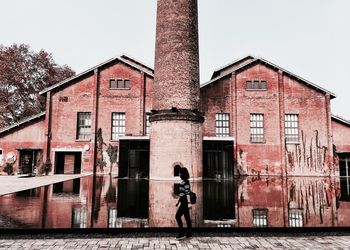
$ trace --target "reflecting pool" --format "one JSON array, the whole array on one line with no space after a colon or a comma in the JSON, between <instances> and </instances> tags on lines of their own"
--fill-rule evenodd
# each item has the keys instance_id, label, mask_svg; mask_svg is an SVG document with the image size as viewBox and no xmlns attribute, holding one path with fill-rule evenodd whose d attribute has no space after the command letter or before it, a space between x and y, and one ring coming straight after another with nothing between
<instances>
[{"instance_id":1,"label":"reflecting pool","mask_svg":"<svg viewBox=\"0 0 350 250\"><path fill-rule=\"evenodd\" d=\"M175 216L178 190L179 184L169 181L150 181L146 179L120 179L109 176L90 176L1 196L0 197L0 228L130 228L153 227L177 227ZM338 178L292 177L284 179L277 177L244 177L239 179L227 180L207 180L191 183L191 188L197 195L197 204L193 205L191 209L192 222L195 227L350 227L350 177Z\"/></svg>"}]
</instances>

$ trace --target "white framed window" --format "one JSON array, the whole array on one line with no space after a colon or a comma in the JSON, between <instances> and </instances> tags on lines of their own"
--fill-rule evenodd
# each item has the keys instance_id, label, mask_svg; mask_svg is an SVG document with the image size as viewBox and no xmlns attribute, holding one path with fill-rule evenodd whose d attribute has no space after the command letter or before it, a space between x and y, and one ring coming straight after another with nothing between
<instances>
[{"instance_id":1,"label":"white framed window","mask_svg":"<svg viewBox=\"0 0 350 250\"><path fill-rule=\"evenodd\" d=\"M297 114L285 114L285 138L287 142L299 142L299 119Z\"/></svg>"},{"instance_id":2,"label":"white framed window","mask_svg":"<svg viewBox=\"0 0 350 250\"><path fill-rule=\"evenodd\" d=\"M289 227L303 227L303 210L301 209L290 209L289 214Z\"/></svg>"},{"instance_id":3,"label":"white framed window","mask_svg":"<svg viewBox=\"0 0 350 250\"><path fill-rule=\"evenodd\" d=\"M108 228L116 228L117 226L117 209L115 208L111 208L109 209L108 210Z\"/></svg>"},{"instance_id":4,"label":"white framed window","mask_svg":"<svg viewBox=\"0 0 350 250\"><path fill-rule=\"evenodd\" d=\"M87 226L87 221L86 208L84 207L74 207L72 211L72 227L75 228L86 228Z\"/></svg>"},{"instance_id":5,"label":"white framed window","mask_svg":"<svg viewBox=\"0 0 350 250\"><path fill-rule=\"evenodd\" d=\"M91 131L91 112L78 112L77 117L77 136L76 138L80 140L86 140L90 139Z\"/></svg>"},{"instance_id":6,"label":"white framed window","mask_svg":"<svg viewBox=\"0 0 350 250\"><path fill-rule=\"evenodd\" d=\"M250 142L257 142L261 143L265 142L264 135L264 114L259 114L253 113L251 114L250 115Z\"/></svg>"},{"instance_id":7,"label":"white framed window","mask_svg":"<svg viewBox=\"0 0 350 250\"><path fill-rule=\"evenodd\" d=\"M146 135L149 135L150 133L150 125L151 127L150 121L150 117L151 113L146 113L146 132L145 130Z\"/></svg>"},{"instance_id":8,"label":"white framed window","mask_svg":"<svg viewBox=\"0 0 350 250\"><path fill-rule=\"evenodd\" d=\"M267 213L268 215L268 210L266 209L254 209L252 210L253 214L253 226L256 227L267 227L268 225L268 218Z\"/></svg>"},{"instance_id":9,"label":"white framed window","mask_svg":"<svg viewBox=\"0 0 350 250\"><path fill-rule=\"evenodd\" d=\"M116 140L121 136L125 135L125 113L121 112L113 112L112 115L112 123L111 130L112 128L111 134L111 138L112 140Z\"/></svg>"},{"instance_id":10,"label":"white framed window","mask_svg":"<svg viewBox=\"0 0 350 250\"><path fill-rule=\"evenodd\" d=\"M220 137L229 136L230 134L230 128L229 130L230 121L229 114L227 113L216 113L216 136Z\"/></svg>"}]
</instances>

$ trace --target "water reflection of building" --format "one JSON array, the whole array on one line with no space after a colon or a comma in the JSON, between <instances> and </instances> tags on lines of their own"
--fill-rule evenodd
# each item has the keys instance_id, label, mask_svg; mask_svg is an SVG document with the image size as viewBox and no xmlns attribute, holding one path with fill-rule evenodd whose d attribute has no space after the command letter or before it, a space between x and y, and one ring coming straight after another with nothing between
<instances>
[{"instance_id":1,"label":"water reflection of building","mask_svg":"<svg viewBox=\"0 0 350 250\"><path fill-rule=\"evenodd\" d=\"M350 177L341 177L340 180L337 192L337 201L336 205L337 209L337 226L349 226L350 216Z\"/></svg>"},{"instance_id":2,"label":"water reflection of building","mask_svg":"<svg viewBox=\"0 0 350 250\"><path fill-rule=\"evenodd\" d=\"M0 228L118 228L141 227L176 227L175 215L177 199L176 183L166 181L158 181L117 179L110 176L97 176L96 178L86 177L7 195L0 197ZM194 227L317 227L350 226L349 214L350 208L350 178L309 178L295 177L286 179L280 178L260 178L246 177L241 179L218 181L214 180L190 183L197 196L197 204L192 206L191 215Z\"/></svg>"},{"instance_id":3,"label":"water reflection of building","mask_svg":"<svg viewBox=\"0 0 350 250\"><path fill-rule=\"evenodd\" d=\"M178 184L171 181L150 181L149 185L150 189L149 202L149 223L151 227L177 227L175 216L177 209L176 205L179 199L178 194ZM203 200L202 196L203 182L191 182L191 190L196 193L197 197L197 201L196 205L192 206L190 213L193 227L201 227L203 224Z\"/></svg>"},{"instance_id":4,"label":"water reflection of building","mask_svg":"<svg viewBox=\"0 0 350 250\"><path fill-rule=\"evenodd\" d=\"M334 223L335 206L335 180L328 178L291 178L287 180L288 190L288 221L289 225L294 227L299 226L311 227L316 226L332 227Z\"/></svg>"},{"instance_id":5,"label":"water reflection of building","mask_svg":"<svg viewBox=\"0 0 350 250\"><path fill-rule=\"evenodd\" d=\"M280 178L252 178L248 177L239 180L237 192L237 227L284 227L284 181Z\"/></svg>"},{"instance_id":6,"label":"water reflection of building","mask_svg":"<svg viewBox=\"0 0 350 250\"><path fill-rule=\"evenodd\" d=\"M236 188L235 185L235 181L231 180L216 181L213 180L209 181L203 181L203 216L204 222L206 226L229 227L234 226L236 221L235 200L236 202L235 196L236 196L235 192Z\"/></svg>"}]
</instances>

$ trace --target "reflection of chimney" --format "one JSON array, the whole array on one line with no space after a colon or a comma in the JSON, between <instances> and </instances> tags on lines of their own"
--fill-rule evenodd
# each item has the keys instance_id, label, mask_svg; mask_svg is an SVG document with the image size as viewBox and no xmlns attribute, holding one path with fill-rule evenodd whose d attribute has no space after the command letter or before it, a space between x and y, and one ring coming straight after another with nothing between
<instances>
[{"instance_id":1,"label":"reflection of chimney","mask_svg":"<svg viewBox=\"0 0 350 250\"><path fill-rule=\"evenodd\" d=\"M192 178L202 178L202 124L204 120L202 114L198 111L199 107L199 96L200 92L199 81L198 23L197 0L158 0L157 9L157 18L155 64L155 72L153 92L153 105L152 114L150 118L151 125L150 142L150 179L166 179L173 178L173 168L175 164L180 164L188 169Z\"/></svg>"},{"instance_id":2,"label":"reflection of chimney","mask_svg":"<svg viewBox=\"0 0 350 250\"><path fill-rule=\"evenodd\" d=\"M149 180L149 227L177 227L175 216L178 207L175 206L179 198L176 193L176 184L171 181L155 181ZM196 193L197 197L197 203L193 205L190 211L191 218L193 227L203 227L203 186L202 182L191 182L191 190ZM184 223L185 228L187 223Z\"/></svg>"}]
</instances>

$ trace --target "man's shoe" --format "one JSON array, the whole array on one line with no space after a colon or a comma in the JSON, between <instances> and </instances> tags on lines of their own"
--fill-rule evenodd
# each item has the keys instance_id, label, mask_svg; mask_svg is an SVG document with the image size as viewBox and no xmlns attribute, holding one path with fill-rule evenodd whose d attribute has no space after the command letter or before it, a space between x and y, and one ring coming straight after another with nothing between
<instances>
[{"instance_id":1,"label":"man's shoe","mask_svg":"<svg viewBox=\"0 0 350 250\"><path fill-rule=\"evenodd\" d=\"M181 240L186 238L186 236L182 234L180 234L174 239L179 240Z\"/></svg>"}]
</instances>

